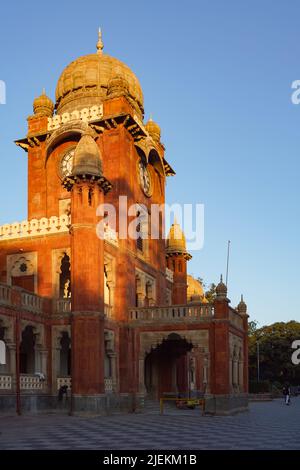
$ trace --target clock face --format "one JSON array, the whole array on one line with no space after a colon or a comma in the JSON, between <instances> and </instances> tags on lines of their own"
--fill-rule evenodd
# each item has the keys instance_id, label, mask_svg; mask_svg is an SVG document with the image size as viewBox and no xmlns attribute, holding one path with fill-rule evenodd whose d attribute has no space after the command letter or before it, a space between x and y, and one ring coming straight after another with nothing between
<instances>
[{"instance_id":1,"label":"clock face","mask_svg":"<svg viewBox=\"0 0 300 470\"><path fill-rule=\"evenodd\" d=\"M60 172L62 177L70 176L72 173L75 148L72 148L66 152L61 160L60 167Z\"/></svg>"},{"instance_id":2,"label":"clock face","mask_svg":"<svg viewBox=\"0 0 300 470\"><path fill-rule=\"evenodd\" d=\"M140 182L142 189L146 196L150 197L151 195L151 189L152 189L150 172L149 171L142 161L139 161L138 168Z\"/></svg>"}]
</instances>

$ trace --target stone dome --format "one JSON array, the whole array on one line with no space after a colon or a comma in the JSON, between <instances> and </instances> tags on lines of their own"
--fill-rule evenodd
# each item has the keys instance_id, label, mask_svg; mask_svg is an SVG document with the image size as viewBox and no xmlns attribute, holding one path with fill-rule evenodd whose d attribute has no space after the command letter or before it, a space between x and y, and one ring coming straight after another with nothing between
<instances>
[{"instance_id":1,"label":"stone dome","mask_svg":"<svg viewBox=\"0 0 300 470\"><path fill-rule=\"evenodd\" d=\"M205 293L201 282L190 275L187 275L187 301L190 302L199 302L206 303L208 302L205 296Z\"/></svg>"},{"instance_id":2,"label":"stone dome","mask_svg":"<svg viewBox=\"0 0 300 470\"><path fill-rule=\"evenodd\" d=\"M74 161L73 165L72 176L80 176L84 175L89 176L95 176L97 177L102 176L102 164L100 152L99 148L93 138L89 133L82 134L82 136L75 150L74 157Z\"/></svg>"},{"instance_id":3,"label":"stone dome","mask_svg":"<svg viewBox=\"0 0 300 470\"><path fill-rule=\"evenodd\" d=\"M180 225L175 222L174 222L171 227L166 241L166 252L169 253L186 253L186 240L183 232L180 226Z\"/></svg>"},{"instance_id":4,"label":"stone dome","mask_svg":"<svg viewBox=\"0 0 300 470\"><path fill-rule=\"evenodd\" d=\"M34 115L45 116L49 117L53 115L54 107L54 105L52 101L46 94L44 88L42 94L38 97L34 99L33 106Z\"/></svg>"},{"instance_id":5,"label":"stone dome","mask_svg":"<svg viewBox=\"0 0 300 470\"><path fill-rule=\"evenodd\" d=\"M161 130L159 125L150 118L148 122L146 123L145 127L150 136L152 137L155 142L160 142L161 134Z\"/></svg>"},{"instance_id":6,"label":"stone dome","mask_svg":"<svg viewBox=\"0 0 300 470\"><path fill-rule=\"evenodd\" d=\"M216 290L217 298L226 298L227 296L227 286L224 284L222 274L220 280L220 281L218 285L216 286Z\"/></svg>"},{"instance_id":7,"label":"stone dome","mask_svg":"<svg viewBox=\"0 0 300 470\"><path fill-rule=\"evenodd\" d=\"M237 309L240 314L244 314L244 316L247 312L247 306L245 302L244 303L243 295L241 295L241 299L237 307Z\"/></svg>"},{"instance_id":8,"label":"stone dome","mask_svg":"<svg viewBox=\"0 0 300 470\"><path fill-rule=\"evenodd\" d=\"M134 107L139 117L143 118L143 93L138 79L129 67L119 60L108 55L102 53L103 43L102 45L101 33L99 33L99 40L97 46L98 51L96 53L87 55L80 57L69 64L62 73L58 81L56 89L56 108L58 113L68 112L85 107L90 107L95 104L99 104L107 98L107 91L112 79L118 76L119 82L123 81L128 86L127 95L129 100Z\"/></svg>"}]
</instances>

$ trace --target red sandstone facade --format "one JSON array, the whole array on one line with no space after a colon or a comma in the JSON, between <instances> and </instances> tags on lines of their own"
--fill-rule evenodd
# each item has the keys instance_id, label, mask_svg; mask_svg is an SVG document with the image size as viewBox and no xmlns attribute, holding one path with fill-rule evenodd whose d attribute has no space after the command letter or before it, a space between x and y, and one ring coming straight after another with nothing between
<instances>
[{"instance_id":1,"label":"red sandstone facade","mask_svg":"<svg viewBox=\"0 0 300 470\"><path fill-rule=\"evenodd\" d=\"M4 225L0 229L0 338L6 344L6 364L0 365L0 406L2 410L14 408L19 389L23 410L59 407L57 396L60 386L67 384L73 400L68 400L74 411L102 412L110 407L132 409L142 406L144 396L156 399L167 393L206 393L207 409L214 413L226 413L247 407L247 321L246 305L242 301L236 310L229 306L226 286L221 282L213 305L196 301L187 304L187 263L190 257L185 248L184 239L174 241L170 234L166 246L164 238L164 213L158 220L159 239L138 240L123 238L108 225L103 240L96 235L96 226L102 218L95 213L100 203L112 204L115 208L119 228L120 196L126 196L128 207L138 203L136 214L131 214L132 220L140 213L138 206L145 207L149 215L153 204L164 204L166 178L175 173L165 159L158 126L153 121L143 124L142 92L135 76L124 64L102 53L102 43L100 38L97 53L79 59L66 68L58 83L55 109L50 99L44 94L34 102L34 115L28 118L28 135L16 143L28 153L28 220L20 224ZM73 175L76 156L82 137L87 133L96 144L95 165L99 165L99 184L79 171L76 184L68 186L68 178ZM83 150L81 163L87 163Z\"/></svg>"}]
</instances>

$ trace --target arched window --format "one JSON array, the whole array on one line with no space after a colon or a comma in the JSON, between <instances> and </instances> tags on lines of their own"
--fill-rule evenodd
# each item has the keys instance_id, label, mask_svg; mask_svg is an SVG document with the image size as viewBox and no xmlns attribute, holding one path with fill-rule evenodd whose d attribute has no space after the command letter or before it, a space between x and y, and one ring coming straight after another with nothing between
<instances>
[{"instance_id":1,"label":"arched window","mask_svg":"<svg viewBox=\"0 0 300 470\"><path fill-rule=\"evenodd\" d=\"M61 261L60 272L60 298L70 298L71 296L71 279L70 264L70 260L69 256L65 253Z\"/></svg>"}]
</instances>

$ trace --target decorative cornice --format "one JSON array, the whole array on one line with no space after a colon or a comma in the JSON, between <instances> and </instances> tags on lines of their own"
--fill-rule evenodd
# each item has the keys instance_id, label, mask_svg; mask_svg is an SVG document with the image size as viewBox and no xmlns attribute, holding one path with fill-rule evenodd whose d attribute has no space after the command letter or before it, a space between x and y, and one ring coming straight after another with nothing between
<instances>
[{"instance_id":1,"label":"decorative cornice","mask_svg":"<svg viewBox=\"0 0 300 470\"><path fill-rule=\"evenodd\" d=\"M63 182L63 186L70 192L75 185L79 185L83 182L87 182L91 185L94 185L93 184L98 186L103 190L104 194L105 194L111 190L112 186L112 184L103 176L92 176L88 175L76 176L71 176L73 175L66 177Z\"/></svg>"}]
</instances>

